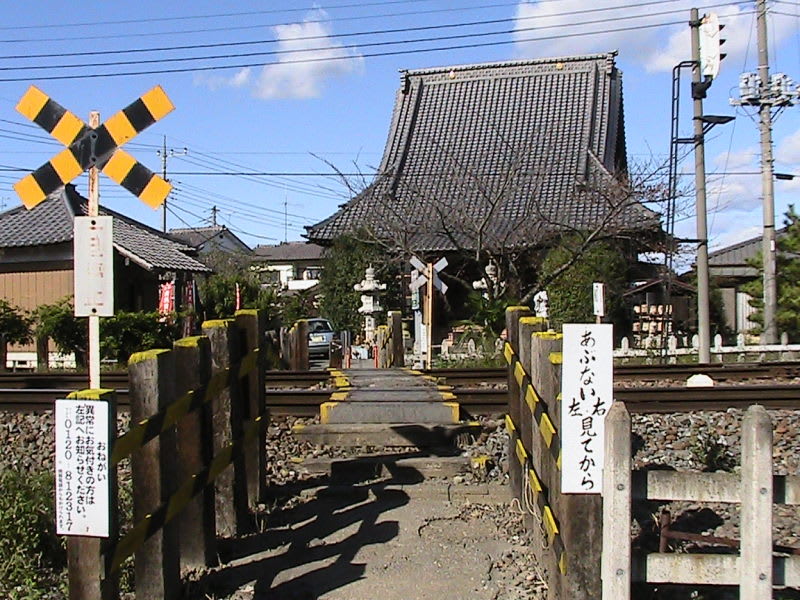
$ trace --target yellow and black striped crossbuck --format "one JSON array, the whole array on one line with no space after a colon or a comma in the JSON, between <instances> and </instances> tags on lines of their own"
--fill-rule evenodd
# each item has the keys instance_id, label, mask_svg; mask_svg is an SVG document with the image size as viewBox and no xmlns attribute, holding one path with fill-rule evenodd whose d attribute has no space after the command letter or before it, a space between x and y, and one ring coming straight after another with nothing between
<instances>
[{"instance_id":1,"label":"yellow and black striped crossbuck","mask_svg":"<svg viewBox=\"0 0 800 600\"><path fill-rule=\"evenodd\" d=\"M98 167L110 178L154 208L162 204L172 188L169 183L145 167L119 147L173 110L174 106L161 87L156 86L96 128L91 127L32 85L17 104L17 110L42 128L67 147L45 164L13 185L26 208L33 208L51 194L91 167Z\"/></svg>"}]
</instances>

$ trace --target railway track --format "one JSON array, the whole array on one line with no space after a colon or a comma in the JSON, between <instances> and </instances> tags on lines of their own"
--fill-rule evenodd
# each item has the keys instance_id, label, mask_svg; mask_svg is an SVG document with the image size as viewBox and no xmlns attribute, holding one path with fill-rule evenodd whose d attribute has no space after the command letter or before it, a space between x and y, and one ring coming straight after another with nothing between
<instances>
[{"instance_id":1,"label":"railway track","mask_svg":"<svg viewBox=\"0 0 800 600\"><path fill-rule=\"evenodd\" d=\"M800 385L792 384L773 385L741 385L704 388L668 387L615 387L615 398L627 403L630 411L634 413L664 413L706 410L724 410L730 408L745 408L752 403L760 403L768 408L800 410ZM317 414L320 404L329 399L330 390L320 389L276 389L266 391L266 401L271 413L277 415L312 416ZM28 412L37 412L51 410L55 399L65 397L72 390L62 389L0 388L0 410ZM454 386L454 392L464 410L472 415L505 413L507 398L505 390L497 389ZM118 406L123 410L128 410L128 388L117 388Z\"/></svg>"}]
</instances>

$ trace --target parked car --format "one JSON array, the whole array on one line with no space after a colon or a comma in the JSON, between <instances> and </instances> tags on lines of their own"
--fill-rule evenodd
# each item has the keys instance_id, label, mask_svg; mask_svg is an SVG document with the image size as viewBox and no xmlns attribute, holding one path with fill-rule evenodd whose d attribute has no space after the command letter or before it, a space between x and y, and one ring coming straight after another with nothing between
<instances>
[{"instance_id":1,"label":"parked car","mask_svg":"<svg viewBox=\"0 0 800 600\"><path fill-rule=\"evenodd\" d=\"M331 343L336 339L336 334L330 321L323 318L313 318L308 320L308 348L310 357L316 356L329 357Z\"/></svg>"}]
</instances>

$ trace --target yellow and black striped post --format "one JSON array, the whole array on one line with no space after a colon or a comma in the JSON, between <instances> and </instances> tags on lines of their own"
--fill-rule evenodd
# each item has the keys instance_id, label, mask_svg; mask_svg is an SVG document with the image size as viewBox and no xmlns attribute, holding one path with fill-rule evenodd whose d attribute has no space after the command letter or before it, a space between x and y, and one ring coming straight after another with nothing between
<instances>
[{"instance_id":1,"label":"yellow and black striped post","mask_svg":"<svg viewBox=\"0 0 800 600\"><path fill-rule=\"evenodd\" d=\"M13 185L26 208L33 208L51 194L91 167L97 166L109 177L153 208L162 204L172 188L169 183L148 169L120 147L145 129L171 112L175 108L160 86L156 86L96 128L89 127L79 118L56 102L35 86L31 86L23 96L16 107L20 113L38 125L67 147L49 161Z\"/></svg>"}]
</instances>

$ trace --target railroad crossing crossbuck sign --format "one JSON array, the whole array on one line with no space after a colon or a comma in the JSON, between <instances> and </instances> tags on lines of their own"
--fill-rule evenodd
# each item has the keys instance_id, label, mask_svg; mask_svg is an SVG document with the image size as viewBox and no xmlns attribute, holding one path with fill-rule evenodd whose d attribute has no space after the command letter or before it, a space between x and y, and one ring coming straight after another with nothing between
<instances>
[{"instance_id":1,"label":"railroad crossing crossbuck sign","mask_svg":"<svg viewBox=\"0 0 800 600\"><path fill-rule=\"evenodd\" d=\"M33 208L51 194L91 167L98 167L109 177L153 208L162 204L172 188L169 183L145 167L119 147L173 110L174 106L160 86L156 86L96 128L90 127L72 113L54 101L35 86L31 86L18 103L16 110L40 126L67 147L45 164L19 181L13 186L26 208Z\"/></svg>"},{"instance_id":2,"label":"railroad crossing crossbuck sign","mask_svg":"<svg viewBox=\"0 0 800 600\"><path fill-rule=\"evenodd\" d=\"M430 265L430 269L417 257L412 255L410 261L413 266L417 269L420 274L410 285L410 290L415 291L427 283L429 275L432 278L434 287L439 290L442 294L446 294L448 287L440 278L438 274L441 271L448 265L446 258L442 258L434 264Z\"/></svg>"}]
</instances>

